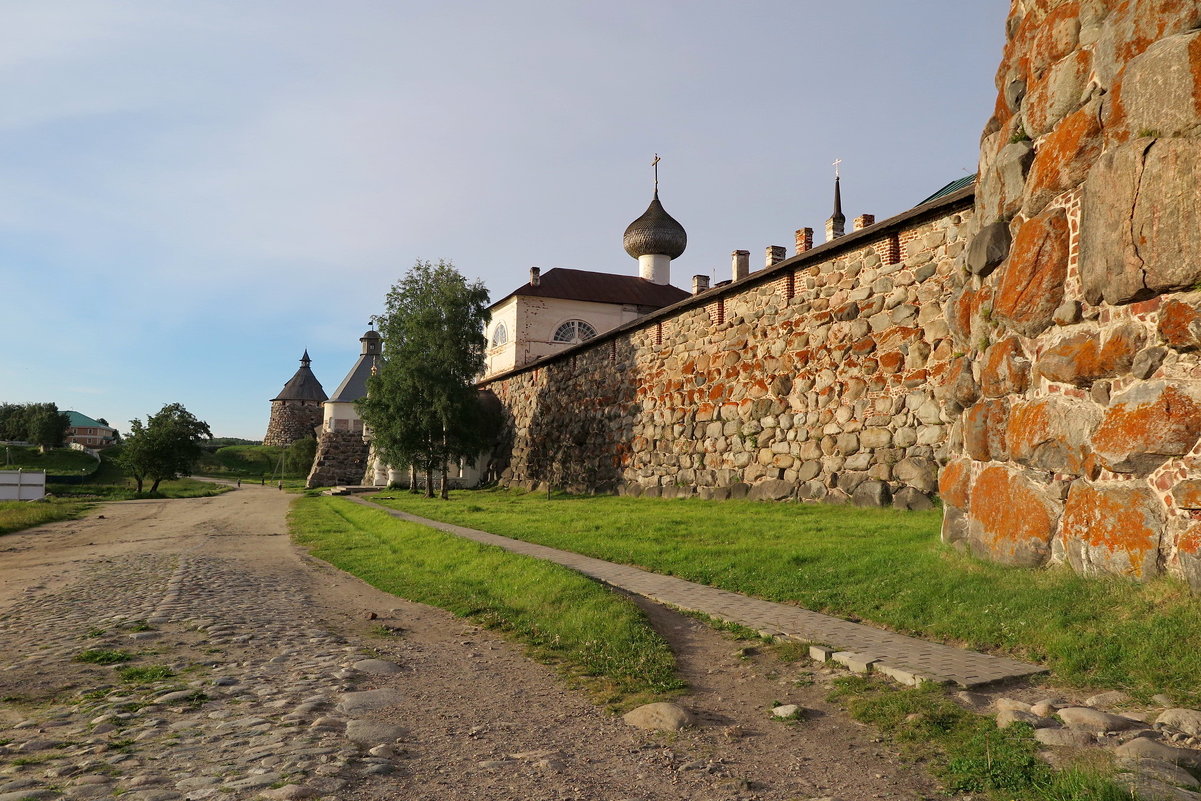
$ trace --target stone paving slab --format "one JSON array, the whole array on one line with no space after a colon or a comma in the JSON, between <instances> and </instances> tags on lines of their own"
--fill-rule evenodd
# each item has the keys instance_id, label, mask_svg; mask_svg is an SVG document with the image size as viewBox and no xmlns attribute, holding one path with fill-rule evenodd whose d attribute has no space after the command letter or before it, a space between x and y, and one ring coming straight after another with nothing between
<instances>
[{"instance_id":1,"label":"stone paving slab","mask_svg":"<svg viewBox=\"0 0 1201 801\"><path fill-rule=\"evenodd\" d=\"M839 619L796 606L763 600L665 575L421 517L352 497L348 500L385 511L392 516L514 552L558 563L605 583L668 605L700 613L758 630L764 630L802 641L830 646L837 651L851 651L864 661L871 661L886 674L955 684L968 688L1048 672L1041 666L927 641Z\"/></svg>"}]
</instances>

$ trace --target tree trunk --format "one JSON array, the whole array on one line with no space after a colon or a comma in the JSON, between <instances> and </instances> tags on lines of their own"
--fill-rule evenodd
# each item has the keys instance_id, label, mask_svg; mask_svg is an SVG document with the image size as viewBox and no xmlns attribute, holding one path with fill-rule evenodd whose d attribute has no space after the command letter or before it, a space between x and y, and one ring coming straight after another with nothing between
<instances>
[{"instance_id":1,"label":"tree trunk","mask_svg":"<svg viewBox=\"0 0 1201 801\"><path fill-rule=\"evenodd\" d=\"M440 498L443 500L448 500L448 462L444 459L441 464L441 479Z\"/></svg>"},{"instance_id":2,"label":"tree trunk","mask_svg":"<svg viewBox=\"0 0 1201 801\"><path fill-rule=\"evenodd\" d=\"M156 477L154 480L152 485L149 491L152 494L157 492L160 483L162 479L160 477Z\"/></svg>"},{"instance_id":3,"label":"tree trunk","mask_svg":"<svg viewBox=\"0 0 1201 801\"><path fill-rule=\"evenodd\" d=\"M143 490L143 479L141 475L133 474L136 482L136 493L141 494Z\"/></svg>"},{"instance_id":4,"label":"tree trunk","mask_svg":"<svg viewBox=\"0 0 1201 801\"><path fill-rule=\"evenodd\" d=\"M434 471L433 460L428 460L425 465L425 477L426 481L425 488L425 498L434 498L434 482L433 477Z\"/></svg>"},{"instance_id":5,"label":"tree trunk","mask_svg":"<svg viewBox=\"0 0 1201 801\"><path fill-rule=\"evenodd\" d=\"M409 492L416 494L418 491L418 470L415 461L409 465L410 477L410 483Z\"/></svg>"}]
</instances>

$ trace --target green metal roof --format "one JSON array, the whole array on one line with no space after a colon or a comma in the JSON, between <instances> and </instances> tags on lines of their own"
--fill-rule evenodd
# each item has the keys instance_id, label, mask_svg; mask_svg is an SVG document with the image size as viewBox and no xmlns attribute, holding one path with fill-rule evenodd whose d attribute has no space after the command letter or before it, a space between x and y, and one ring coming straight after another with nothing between
<instances>
[{"instance_id":1,"label":"green metal roof","mask_svg":"<svg viewBox=\"0 0 1201 801\"><path fill-rule=\"evenodd\" d=\"M952 181L944 186L933 194L917 203L916 205L919 206L945 196L949 195L974 183L978 174L973 174Z\"/></svg>"},{"instance_id":2,"label":"green metal roof","mask_svg":"<svg viewBox=\"0 0 1201 801\"><path fill-rule=\"evenodd\" d=\"M112 426L108 426L83 414L76 411L68 410L64 412L69 418L71 427L93 427L108 428L112 429Z\"/></svg>"}]
</instances>

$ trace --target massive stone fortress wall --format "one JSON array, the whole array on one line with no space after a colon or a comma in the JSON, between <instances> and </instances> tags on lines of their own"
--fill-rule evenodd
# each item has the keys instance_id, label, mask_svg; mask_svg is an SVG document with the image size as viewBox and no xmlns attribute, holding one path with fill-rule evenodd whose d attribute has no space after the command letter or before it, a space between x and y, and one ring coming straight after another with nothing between
<instances>
[{"instance_id":1,"label":"massive stone fortress wall","mask_svg":"<svg viewBox=\"0 0 1201 801\"><path fill-rule=\"evenodd\" d=\"M938 394L957 355L942 312L942 301L961 286L965 275L959 262L971 213L970 189L777 264L724 287L717 288L543 362L487 382L506 408L509 426L503 481L530 486L541 483L669 497L683 495L851 500L867 505L929 506L949 428Z\"/></svg>"},{"instance_id":2,"label":"massive stone fortress wall","mask_svg":"<svg viewBox=\"0 0 1201 801\"><path fill-rule=\"evenodd\" d=\"M944 202L933 214L896 218L674 307L548 362L490 382L506 407L511 427L505 480L661 495L792 497L920 507L937 482L945 511L944 541L1018 566L1065 562L1081 573L1112 573L1145 578L1168 572L1201 589L1201 118L1201 5L1194 0L1013 0L994 115L985 128L974 208Z\"/></svg>"},{"instance_id":3,"label":"massive stone fortress wall","mask_svg":"<svg viewBox=\"0 0 1201 801\"><path fill-rule=\"evenodd\" d=\"M949 301L948 316L955 341L972 367L963 369L950 413L959 417L940 489L947 506L943 538L991 558L1024 566L1065 561L1078 571L1148 577L1166 571L1201 584L1201 360L1201 261L1198 257L1201 222L1201 7L1194 1L1055 2L1019 0L1011 9L995 114L984 131L969 267L974 277Z\"/></svg>"}]
</instances>

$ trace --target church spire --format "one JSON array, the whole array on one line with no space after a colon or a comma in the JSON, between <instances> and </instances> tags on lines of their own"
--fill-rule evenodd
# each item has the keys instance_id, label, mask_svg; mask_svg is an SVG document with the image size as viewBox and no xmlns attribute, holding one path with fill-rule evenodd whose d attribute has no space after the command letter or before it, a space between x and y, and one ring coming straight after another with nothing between
<instances>
[{"instance_id":1,"label":"church spire","mask_svg":"<svg viewBox=\"0 0 1201 801\"><path fill-rule=\"evenodd\" d=\"M834 212L826 222L826 242L845 235L845 216L842 211L839 168L842 160L837 158L834 162L835 171L834 194Z\"/></svg>"}]
</instances>

